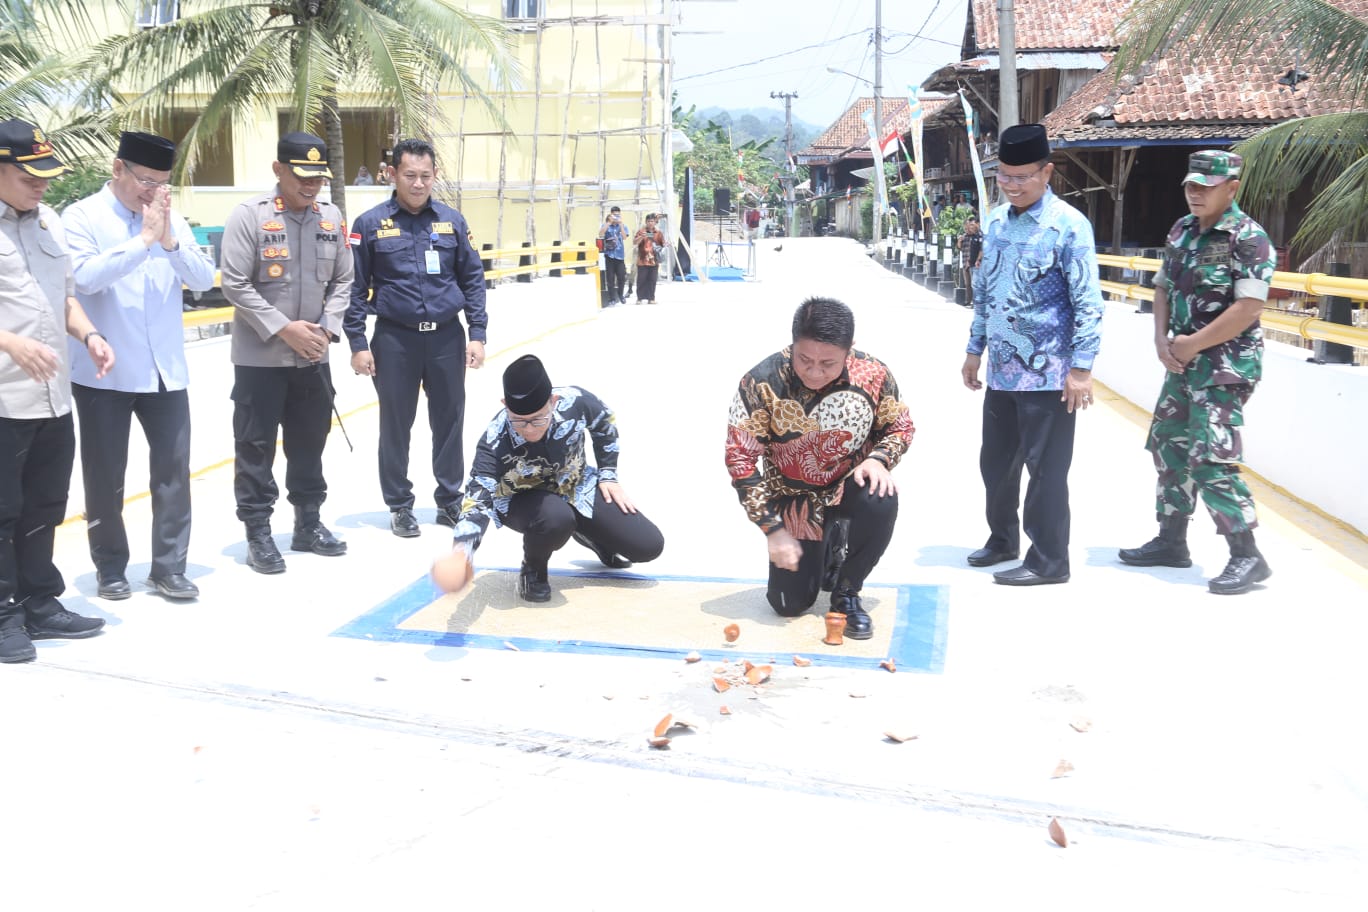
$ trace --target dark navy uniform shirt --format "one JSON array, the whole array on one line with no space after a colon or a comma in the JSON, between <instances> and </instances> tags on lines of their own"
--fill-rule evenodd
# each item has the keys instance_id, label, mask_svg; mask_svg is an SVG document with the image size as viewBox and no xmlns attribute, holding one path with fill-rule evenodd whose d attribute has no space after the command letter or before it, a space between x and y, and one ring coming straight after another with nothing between
<instances>
[{"instance_id":1,"label":"dark navy uniform shirt","mask_svg":"<svg viewBox=\"0 0 1368 912\"><path fill-rule=\"evenodd\" d=\"M368 314L415 328L424 323L446 324L464 311L471 341L486 341L485 282L481 260L468 239L468 224L458 210L432 199L417 215L402 208L393 197L361 215L352 226L350 238L354 254L355 276L351 301L342 326L353 352L368 349L364 323ZM430 275L427 268L427 250L437 251L439 271Z\"/></svg>"}]
</instances>

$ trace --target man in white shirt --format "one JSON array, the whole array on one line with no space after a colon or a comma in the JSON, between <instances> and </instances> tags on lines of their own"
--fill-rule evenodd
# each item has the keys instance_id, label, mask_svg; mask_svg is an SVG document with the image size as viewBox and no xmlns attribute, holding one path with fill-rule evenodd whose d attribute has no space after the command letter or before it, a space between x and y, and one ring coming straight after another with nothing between
<instances>
[{"instance_id":1,"label":"man in white shirt","mask_svg":"<svg viewBox=\"0 0 1368 912\"><path fill-rule=\"evenodd\" d=\"M186 220L170 209L170 176L176 147L168 140L148 133L124 132L112 168L112 179L96 194L72 205L63 214L79 302L120 354L116 367L101 379L88 359L72 358L73 396L78 414L89 549L97 572L99 596L119 600L132 595L125 571L131 555L122 516L131 419L136 414L148 441L152 515L152 556L148 583L166 599L194 599L199 589L185 576L191 523L191 498L189 484L190 420L182 315L182 284L198 292L213 287L215 265L201 251Z\"/></svg>"}]
</instances>

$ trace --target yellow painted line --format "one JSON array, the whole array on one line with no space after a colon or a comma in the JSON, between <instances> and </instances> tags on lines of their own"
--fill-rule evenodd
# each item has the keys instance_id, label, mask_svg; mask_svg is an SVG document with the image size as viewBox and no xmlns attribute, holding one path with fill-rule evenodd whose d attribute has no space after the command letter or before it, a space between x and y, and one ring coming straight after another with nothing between
<instances>
[{"instance_id":1,"label":"yellow painted line","mask_svg":"<svg viewBox=\"0 0 1368 912\"><path fill-rule=\"evenodd\" d=\"M1262 519L1266 511L1271 513L1296 535L1311 539L1330 549L1344 561L1339 568L1361 583L1368 584L1368 535L1267 479L1247 466L1241 465L1241 474L1249 483ZM1152 413L1117 393L1095 379L1092 384L1099 392L1098 397L1139 428L1148 431L1152 418Z\"/></svg>"},{"instance_id":2,"label":"yellow painted line","mask_svg":"<svg viewBox=\"0 0 1368 912\"><path fill-rule=\"evenodd\" d=\"M486 361L494 360L510 353L532 342L542 341L564 330L594 322L594 318L587 318L582 320L564 323L535 336L529 340L497 350L492 356L487 356ZM192 480L204 477L218 470L232 465L236 457L230 457L193 471L190 476ZM373 399L344 413L343 418L350 418L368 410L378 407L378 399ZM145 490L125 498L124 506L150 497L150 490ZM80 521L84 522L84 513L72 515L63 520L59 527ZM338 427L338 421L335 417L331 426ZM284 443L278 439L276 443L278 448Z\"/></svg>"}]
</instances>

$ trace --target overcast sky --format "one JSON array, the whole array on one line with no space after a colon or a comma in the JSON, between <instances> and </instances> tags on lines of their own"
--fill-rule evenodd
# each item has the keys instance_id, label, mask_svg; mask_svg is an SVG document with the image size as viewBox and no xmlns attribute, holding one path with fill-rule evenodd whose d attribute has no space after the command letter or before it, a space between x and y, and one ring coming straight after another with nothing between
<instances>
[{"instance_id":1,"label":"overcast sky","mask_svg":"<svg viewBox=\"0 0 1368 912\"><path fill-rule=\"evenodd\" d=\"M794 117L825 129L857 96L871 96L875 65L872 40L876 0L829 0L823 3L778 3L768 0L678 0L681 19L675 39L675 86L681 106L737 108L761 107L783 109L783 100L769 98L771 92L798 92L793 104ZM909 83L917 85L934 70L958 58L969 0L882 0L882 25L884 37L883 96L902 97ZM861 76L870 83L826 71L829 66Z\"/></svg>"}]
</instances>

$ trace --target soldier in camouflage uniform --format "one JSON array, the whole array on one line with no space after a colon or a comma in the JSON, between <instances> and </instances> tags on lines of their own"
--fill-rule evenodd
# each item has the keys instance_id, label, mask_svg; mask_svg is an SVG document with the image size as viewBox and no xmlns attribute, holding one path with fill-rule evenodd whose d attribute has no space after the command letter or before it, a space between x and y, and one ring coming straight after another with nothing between
<instances>
[{"instance_id":1,"label":"soldier in camouflage uniform","mask_svg":"<svg viewBox=\"0 0 1368 912\"><path fill-rule=\"evenodd\" d=\"M1208 582L1212 593L1241 594L1273 572L1255 545L1256 510L1250 490L1241 477L1243 409L1261 375L1263 343L1259 319L1275 266L1275 255L1265 230L1235 204L1242 159L1232 152L1204 151L1191 154L1183 188L1191 213L1178 221L1168 234L1163 266L1157 278L1154 303L1156 351L1167 370L1147 441L1158 472L1157 501L1159 536L1139 548L1120 550L1120 560L1134 566L1191 567L1185 532L1199 495L1230 547L1231 557L1223 573Z\"/></svg>"}]
</instances>

